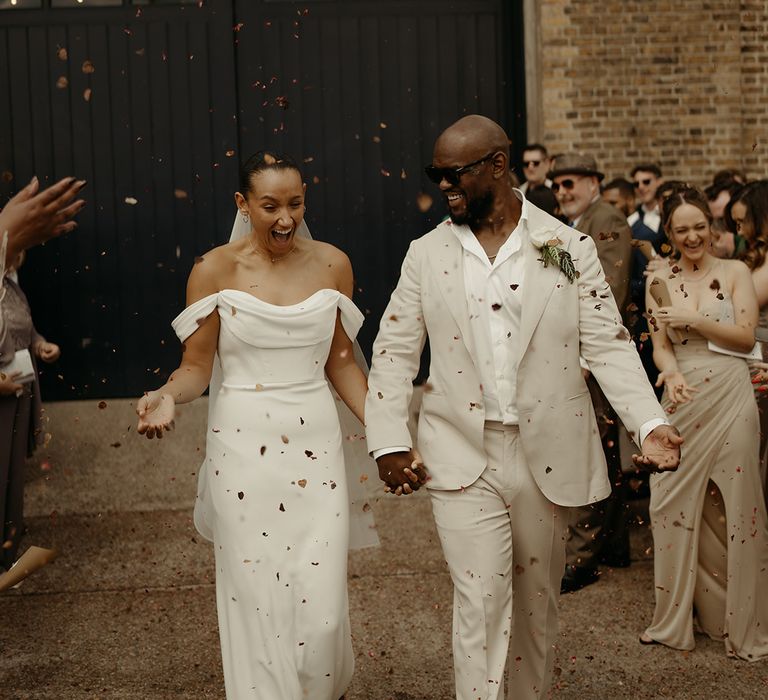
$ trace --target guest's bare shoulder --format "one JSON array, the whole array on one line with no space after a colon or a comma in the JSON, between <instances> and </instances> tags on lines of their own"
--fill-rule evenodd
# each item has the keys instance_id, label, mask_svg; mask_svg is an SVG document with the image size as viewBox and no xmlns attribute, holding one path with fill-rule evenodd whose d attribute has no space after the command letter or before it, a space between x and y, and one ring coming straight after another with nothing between
<instances>
[{"instance_id":1,"label":"guest's bare shoulder","mask_svg":"<svg viewBox=\"0 0 768 700\"><path fill-rule=\"evenodd\" d=\"M728 279L732 285L740 282L751 281L752 272L748 266L743 261L735 259L721 259L720 262Z\"/></svg>"}]
</instances>

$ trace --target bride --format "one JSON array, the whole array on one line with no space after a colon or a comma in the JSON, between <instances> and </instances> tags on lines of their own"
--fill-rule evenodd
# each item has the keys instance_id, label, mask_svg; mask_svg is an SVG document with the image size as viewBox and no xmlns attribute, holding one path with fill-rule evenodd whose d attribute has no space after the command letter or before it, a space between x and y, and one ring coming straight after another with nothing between
<instances>
[{"instance_id":1,"label":"bride","mask_svg":"<svg viewBox=\"0 0 768 700\"><path fill-rule=\"evenodd\" d=\"M138 403L138 431L152 439L173 427L174 405L196 399L211 382L206 458L200 473L195 522L199 532L213 541L215 549L217 604L227 698L337 700L347 689L353 670L346 581L350 522L350 497L365 479L362 460L355 458L348 478L341 444L363 446L355 437L344 439L334 398L325 377L361 423L368 381L355 359L354 339L364 319L352 301L353 275L347 255L331 245L302 236L306 185L295 162L272 153L258 152L242 166L236 202L246 235L238 238L236 224L231 241L198 258L187 283L187 307L172 323L183 345L182 361L165 385L144 395ZM352 519L371 516L352 497ZM368 545L376 538L370 527L355 525L353 532L368 534ZM219 359L221 366L220 389L214 368Z\"/></svg>"}]
</instances>

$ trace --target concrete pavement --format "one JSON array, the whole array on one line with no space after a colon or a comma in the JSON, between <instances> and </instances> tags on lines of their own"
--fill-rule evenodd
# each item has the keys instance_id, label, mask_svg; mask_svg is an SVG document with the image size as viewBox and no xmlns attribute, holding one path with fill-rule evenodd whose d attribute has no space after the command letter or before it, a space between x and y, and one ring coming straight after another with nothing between
<instances>
[{"instance_id":1,"label":"concrete pavement","mask_svg":"<svg viewBox=\"0 0 768 700\"><path fill-rule=\"evenodd\" d=\"M49 403L51 442L30 461L26 503L28 533L23 545L56 546L60 559L26 580L20 589L0 595L0 699L153 699L224 698L216 621L212 548L195 534L191 521L197 469L202 454L206 401L181 408L176 432L158 443L135 436L131 401ZM374 507L383 546L350 554L350 601L357 669L348 700L446 700L452 697L450 637L451 586L433 526L428 497L422 492L406 498L385 497ZM637 636L652 615L653 588L650 532L645 524L633 531L633 565L627 570L606 571L597 584L561 599L561 633L558 641L554 698L568 700L629 698L691 700L768 698L768 662L751 664L726 658L722 644L700 637L692 653L638 645Z\"/></svg>"}]
</instances>

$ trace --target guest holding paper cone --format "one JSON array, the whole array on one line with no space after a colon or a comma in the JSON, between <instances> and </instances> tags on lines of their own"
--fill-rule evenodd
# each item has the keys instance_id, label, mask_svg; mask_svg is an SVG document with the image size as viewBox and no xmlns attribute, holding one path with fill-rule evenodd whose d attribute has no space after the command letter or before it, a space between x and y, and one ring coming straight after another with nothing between
<instances>
[{"instance_id":1,"label":"guest holding paper cone","mask_svg":"<svg viewBox=\"0 0 768 700\"><path fill-rule=\"evenodd\" d=\"M681 650L694 649L694 615L700 630L714 639L723 640L728 655L753 661L768 656L768 598L762 593L768 561L768 536L758 468L758 417L745 354L752 350L759 309L749 269L741 261L718 259L711 254L711 215L705 196L694 188L680 189L663 202L662 222L673 251L669 265L649 276L646 299L659 383L665 387L661 403L686 441L679 471L652 475L650 513L653 532L656 606L652 622L639 639L642 644L660 643Z\"/></svg>"}]
</instances>

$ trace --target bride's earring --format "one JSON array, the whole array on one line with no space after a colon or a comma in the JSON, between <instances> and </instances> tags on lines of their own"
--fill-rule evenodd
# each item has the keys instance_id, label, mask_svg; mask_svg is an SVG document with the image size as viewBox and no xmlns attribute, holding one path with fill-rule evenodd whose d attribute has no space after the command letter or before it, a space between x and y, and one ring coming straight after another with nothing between
<instances>
[{"instance_id":1,"label":"bride's earring","mask_svg":"<svg viewBox=\"0 0 768 700\"><path fill-rule=\"evenodd\" d=\"M247 223L249 222L249 215L246 211L242 211L242 217L244 222Z\"/></svg>"}]
</instances>

